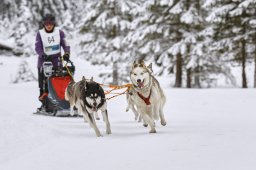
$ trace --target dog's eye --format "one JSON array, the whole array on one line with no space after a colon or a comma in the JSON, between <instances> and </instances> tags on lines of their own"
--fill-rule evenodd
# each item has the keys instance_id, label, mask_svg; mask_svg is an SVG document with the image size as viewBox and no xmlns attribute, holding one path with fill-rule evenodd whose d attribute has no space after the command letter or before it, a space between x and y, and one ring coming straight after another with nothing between
<instances>
[{"instance_id":1,"label":"dog's eye","mask_svg":"<svg viewBox=\"0 0 256 170\"><path fill-rule=\"evenodd\" d=\"M136 76L138 74L134 73L132 73Z\"/></svg>"},{"instance_id":2,"label":"dog's eye","mask_svg":"<svg viewBox=\"0 0 256 170\"><path fill-rule=\"evenodd\" d=\"M141 73L142 76L144 73Z\"/></svg>"}]
</instances>

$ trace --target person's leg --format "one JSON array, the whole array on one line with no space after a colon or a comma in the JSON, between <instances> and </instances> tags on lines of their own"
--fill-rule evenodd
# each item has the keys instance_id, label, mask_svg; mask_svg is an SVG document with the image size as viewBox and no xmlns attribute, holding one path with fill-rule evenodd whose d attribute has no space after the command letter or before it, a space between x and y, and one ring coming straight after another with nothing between
<instances>
[{"instance_id":1,"label":"person's leg","mask_svg":"<svg viewBox=\"0 0 256 170\"><path fill-rule=\"evenodd\" d=\"M45 98L48 94L48 87L47 80L44 74L43 69L38 69L38 77L39 93L39 100L42 104L40 108L37 109L41 110L44 107L46 103Z\"/></svg>"},{"instance_id":2,"label":"person's leg","mask_svg":"<svg viewBox=\"0 0 256 170\"><path fill-rule=\"evenodd\" d=\"M43 95L44 91L44 86L43 88L44 84L44 76L42 71L43 70L38 68L38 78L39 92L39 98Z\"/></svg>"}]
</instances>

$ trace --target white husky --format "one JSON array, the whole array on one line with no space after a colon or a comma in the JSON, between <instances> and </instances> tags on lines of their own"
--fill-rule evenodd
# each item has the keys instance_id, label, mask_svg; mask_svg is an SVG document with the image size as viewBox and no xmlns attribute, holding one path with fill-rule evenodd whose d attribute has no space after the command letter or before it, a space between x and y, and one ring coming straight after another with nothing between
<instances>
[{"instance_id":1,"label":"white husky","mask_svg":"<svg viewBox=\"0 0 256 170\"><path fill-rule=\"evenodd\" d=\"M127 94L127 98L128 104L127 111L131 107L135 115L135 120L139 116L141 116L144 122L144 126L150 125L150 133L156 133L155 124L154 120L158 120L160 116L161 124L165 127L166 123L163 112L163 108L166 100L164 93L155 77L152 74L152 63L148 66L145 65L143 61L135 61L132 66L132 69L130 73L130 77L132 82L132 86Z\"/></svg>"}]
</instances>

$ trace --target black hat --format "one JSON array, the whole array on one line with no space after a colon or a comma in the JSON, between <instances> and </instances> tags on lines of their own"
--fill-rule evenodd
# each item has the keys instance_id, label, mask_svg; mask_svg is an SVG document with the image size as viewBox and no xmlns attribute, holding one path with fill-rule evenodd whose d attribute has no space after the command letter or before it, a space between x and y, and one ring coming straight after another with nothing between
<instances>
[{"instance_id":1,"label":"black hat","mask_svg":"<svg viewBox=\"0 0 256 170\"><path fill-rule=\"evenodd\" d=\"M55 23L55 16L54 16L51 14L46 14L43 18L43 23L44 25L51 24L55 25L56 21Z\"/></svg>"}]
</instances>

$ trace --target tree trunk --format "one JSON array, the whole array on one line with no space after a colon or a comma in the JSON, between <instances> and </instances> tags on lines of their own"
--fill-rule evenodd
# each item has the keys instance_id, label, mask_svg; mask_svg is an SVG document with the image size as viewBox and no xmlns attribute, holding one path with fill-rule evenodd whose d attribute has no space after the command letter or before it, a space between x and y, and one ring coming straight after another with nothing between
<instances>
[{"instance_id":1,"label":"tree trunk","mask_svg":"<svg viewBox=\"0 0 256 170\"><path fill-rule=\"evenodd\" d=\"M195 83L194 87L195 85L195 88L201 88L200 79L200 70L198 65L194 70L194 75Z\"/></svg>"},{"instance_id":2,"label":"tree trunk","mask_svg":"<svg viewBox=\"0 0 256 170\"><path fill-rule=\"evenodd\" d=\"M255 35L254 39L255 38L254 40L255 42L254 57L254 67L255 65L254 70L254 88L256 88L256 34Z\"/></svg>"},{"instance_id":3,"label":"tree trunk","mask_svg":"<svg viewBox=\"0 0 256 170\"><path fill-rule=\"evenodd\" d=\"M245 40L242 40L242 50L241 48L242 52L241 50L242 64L242 88L247 88L247 84L246 71L246 44Z\"/></svg>"},{"instance_id":4,"label":"tree trunk","mask_svg":"<svg viewBox=\"0 0 256 170\"><path fill-rule=\"evenodd\" d=\"M186 87L189 88L191 88L191 68L190 68L188 69L187 70L187 83Z\"/></svg>"},{"instance_id":5,"label":"tree trunk","mask_svg":"<svg viewBox=\"0 0 256 170\"><path fill-rule=\"evenodd\" d=\"M114 61L113 64L113 68L112 72L113 70L112 75L113 77L112 84L117 85L118 85L119 81L118 83L118 66L117 61Z\"/></svg>"},{"instance_id":6,"label":"tree trunk","mask_svg":"<svg viewBox=\"0 0 256 170\"><path fill-rule=\"evenodd\" d=\"M182 87L182 57L180 53L177 54L176 65L176 74L175 87Z\"/></svg>"},{"instance_id":7,"label":"tree trunk","mask_svg":"<svg viewBox=\"0 0 256 170\"><path fill-rule=\"evenodd\" d=\"M255 48L254 61L254 67L255 65L254 72L254 88L256 88L256 46Z\"/></svg>"}]
</instances>

